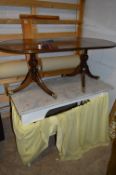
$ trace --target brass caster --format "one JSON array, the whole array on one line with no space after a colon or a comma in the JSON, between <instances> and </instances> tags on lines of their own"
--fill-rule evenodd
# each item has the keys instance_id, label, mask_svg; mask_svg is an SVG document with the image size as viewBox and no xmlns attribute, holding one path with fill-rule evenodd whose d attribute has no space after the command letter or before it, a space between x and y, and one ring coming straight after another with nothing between
<instances>
[{"instance_id":1,"label":"brass caster","mask_svg":"<svg viewBox=\"0 0 116 175\"><path fill-rule=\"evenodd\" d=\"M57 99L57 95L54 93L53 92L52 97L55 99Z\"/></svg>"}]
</instances>

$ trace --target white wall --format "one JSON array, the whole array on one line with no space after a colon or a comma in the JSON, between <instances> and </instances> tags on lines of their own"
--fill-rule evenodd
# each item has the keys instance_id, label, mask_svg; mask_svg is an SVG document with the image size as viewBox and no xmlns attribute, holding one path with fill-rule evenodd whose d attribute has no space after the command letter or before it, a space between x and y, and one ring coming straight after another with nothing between
<instances>
[{"instance_id":1,"label":"white wall","mask_svg":"<svg viewBox=\"0 0 116 175\"><path fill-rule=\"evenodd\" d=\"M85 10L84 25L84 36L90 37L101 38L109 40L116 42L116 0L86 0ZM110 103L111 105L116 97L116 48L112 48L114 49L107 49L92 51L89 52L90 58L88 63L89 63L91 70L94 74L100 75L101 79L106 82L112 85L115 88L111 91L110 92Z\"/></svg>"}]
</instances>

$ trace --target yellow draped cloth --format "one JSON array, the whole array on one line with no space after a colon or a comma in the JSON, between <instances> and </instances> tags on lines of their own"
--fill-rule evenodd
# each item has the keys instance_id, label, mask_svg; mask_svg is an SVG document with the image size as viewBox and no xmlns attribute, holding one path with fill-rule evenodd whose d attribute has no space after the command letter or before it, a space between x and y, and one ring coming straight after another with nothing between
<instances>
[{"instance_id":1,"label":"yellow draped cloth","mask_svg":"<svg viewBox=\"0 0 116 175\"><path fill-rule=\"evenodd\" d=\"M84 105L78 106L67 111L59 114L27 125L23 125L21 121L17 111L13 103L12 104L12 112L13 126L16 137L16 140L18 151L24 164L30 163L48 146L49 138L52 135L56 133L57 135L56 145L58 149L59 153L60 159L65 160L74 160L78 159L86 152L91 149L96 147L105 145L109 143L108 120L108 93L102 93L95 97L90 99L90 101Z\"/></svg>"}]
</instances>

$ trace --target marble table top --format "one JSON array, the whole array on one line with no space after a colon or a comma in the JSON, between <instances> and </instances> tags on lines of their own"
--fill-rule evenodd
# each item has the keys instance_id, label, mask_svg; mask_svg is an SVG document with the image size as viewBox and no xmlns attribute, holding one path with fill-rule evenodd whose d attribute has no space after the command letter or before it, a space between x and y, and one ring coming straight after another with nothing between
<instances>
[{"instance_id":1,"label":"marble table top","mask_svg":"<svg viewBox=\"0 0 116 175\"><path fill-rule=\"evenodd\" d=\"M108 91L113 88L108 84L100 80L96 80L88 77L86 75L86 85L85 92L82 92L81 81L80 77L79 75L71 77L66 77L60 78L62 77L53 78L44 80L44 81L49 88L50 89L57 94L57 98L55 99L47 94L39 87L34 83L33 83L25 89L12 95L11 96L12 100L15 105L23 123L25 124L29 124L30 123L44 118L47 112L51 109L52 109L70 104L74 102L80 101L91 97L103 92L108 92Z\"/></svg>"}]
</instances>

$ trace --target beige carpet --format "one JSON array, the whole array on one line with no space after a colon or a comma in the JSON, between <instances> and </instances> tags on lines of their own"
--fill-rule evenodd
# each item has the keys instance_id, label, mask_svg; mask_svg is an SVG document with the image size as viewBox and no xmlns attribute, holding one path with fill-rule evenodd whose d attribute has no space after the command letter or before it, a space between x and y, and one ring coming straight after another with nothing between
<instances>
[{"instance_id":1,"label":"beige carpet","mask_svg":"<svg viewBox=\"0 0 116 175\"><path fill-rule=\"evenodd\" d=\"M54 141L50 142L48 149L36 160L35 160L31 166L31 167L24 166L21 161L19 155L17 151L14 134L12 132L9 119L7 118L8 119L3 119L3 123L5 132L5 141L0 142L0 175L105 175L106 173L107 164L109 159L110 154L111 146L104 147L100 147L96 149L94 149L85 154L84 155L80 160L74 161L62 161L58 160L58 153L56 148L53 142Z\"/></svg>"}]
</instances>

